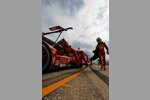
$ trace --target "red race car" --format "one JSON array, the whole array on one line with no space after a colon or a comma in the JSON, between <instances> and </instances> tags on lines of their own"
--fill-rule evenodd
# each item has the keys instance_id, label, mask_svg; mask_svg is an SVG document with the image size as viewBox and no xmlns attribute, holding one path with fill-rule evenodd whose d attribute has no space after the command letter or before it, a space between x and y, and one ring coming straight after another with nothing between
<instances>
[{"instance_id":1,"label":"red race car","mask_svg":"<svg viewBox=\"0 0 150 100\"><path fill-rule=\"evenodd\" d=\"M71 27L67 28L63 28L60 26L55 26L48 29L52 30L50 31L52 32L42 33L42 72L45 71L52 71L59 67L69 66L78 67L76 66L81 67L82 67L83 64L87 64L88 61L86 59L84 55L86 54L82 51L78 51L73 49L68 43L65 39L63 39L58 42L57 41L59 37L63 31L66 31L70 29L74 29ZM54 33L60 33L58 37L55 42L45 37L45 35L52 34ZM83 60L84 60L85 63L83 63L82 59Z\"/></svg>"}]
</instances>

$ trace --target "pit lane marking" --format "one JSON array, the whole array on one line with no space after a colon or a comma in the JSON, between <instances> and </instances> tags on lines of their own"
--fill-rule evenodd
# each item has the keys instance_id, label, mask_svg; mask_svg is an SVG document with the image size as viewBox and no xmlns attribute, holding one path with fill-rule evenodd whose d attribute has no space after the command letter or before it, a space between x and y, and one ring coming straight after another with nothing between
<instances>
[{"instance_id":1,"label":"pit lane marking","mask_svg":"<svg viewBox=\"0 0 150 100\"><path fill-rule=\"evenodd\" d=\"M59 81L44 88L42 88L42 97L46 96L47 95L51 92L60 87L68 82L72 80L78 76L83 72L85 68L83 70L72 75L64 79ZM67 86L67 85L66 84L66 86ZM69 85L68 84L68 86L69 86Z\"/></svg>"}]
</instances>

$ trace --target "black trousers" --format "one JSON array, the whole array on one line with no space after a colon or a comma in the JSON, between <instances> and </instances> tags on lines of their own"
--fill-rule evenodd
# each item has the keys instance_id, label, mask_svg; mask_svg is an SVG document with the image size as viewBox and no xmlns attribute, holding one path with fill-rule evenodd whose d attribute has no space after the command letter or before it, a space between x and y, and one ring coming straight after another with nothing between
<instances>
[{"instance_id":1,"label":"black trousers","mask_svg":"<svg viewBox=\"0 0 150 100\"><path fill-rule=\"evenodd\" d=\"M96 60L98 57L99 59L99 54L98 53L94 53L94 56L90 58L91 61Z\"/></svg>"}]
</instances>

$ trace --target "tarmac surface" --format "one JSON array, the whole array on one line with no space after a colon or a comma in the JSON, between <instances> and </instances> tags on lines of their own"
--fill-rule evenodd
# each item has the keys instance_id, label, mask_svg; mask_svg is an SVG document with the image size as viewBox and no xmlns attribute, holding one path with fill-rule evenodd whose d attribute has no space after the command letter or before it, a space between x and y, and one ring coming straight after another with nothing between
<instances>
[{"instance_id":1,"label":"tarmac surface","mask_svg":"<svg viewBox=\"0 0 150 100\"><path fill-rule=\"evenodd\" d=\"M43 95L43 96L42 100L109 100L109 66L105 66L107 70L100 70L100 66L96 65L93 65L90 67L77 68L71 69L63 70L51 73L45 74L43 76L42 83L43 90L42 88L42 93L46 93L47 92L47 94ZM46 87L48 91L45 90ZM59 87L58 84L57 84L59 81ZM52 89L53 88L55 89Z\"/></svg>"}]
</instances>

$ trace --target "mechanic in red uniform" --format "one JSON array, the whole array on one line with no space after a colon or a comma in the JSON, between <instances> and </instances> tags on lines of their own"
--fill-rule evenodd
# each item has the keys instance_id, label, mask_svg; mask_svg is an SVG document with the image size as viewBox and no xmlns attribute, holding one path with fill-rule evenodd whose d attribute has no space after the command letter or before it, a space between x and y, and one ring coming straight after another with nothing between
<instances>
[{"instance_id":1,"label":"mechanic in red uniform","mask_svg":"<svg viewBox=\"0 0 150 100\"><path fill-rule=\"evenodd\" d=\"M103 69L103 66L105 71L106 69L105 65L106 67L106 59L105 54L105 49L108 51L106 53L109 54L109 50L106 44L102 41L100 37L99 36L96 40L98 44L99 50L99 62L101 65L101 69Z\"/></svg>"}]
</instances>

